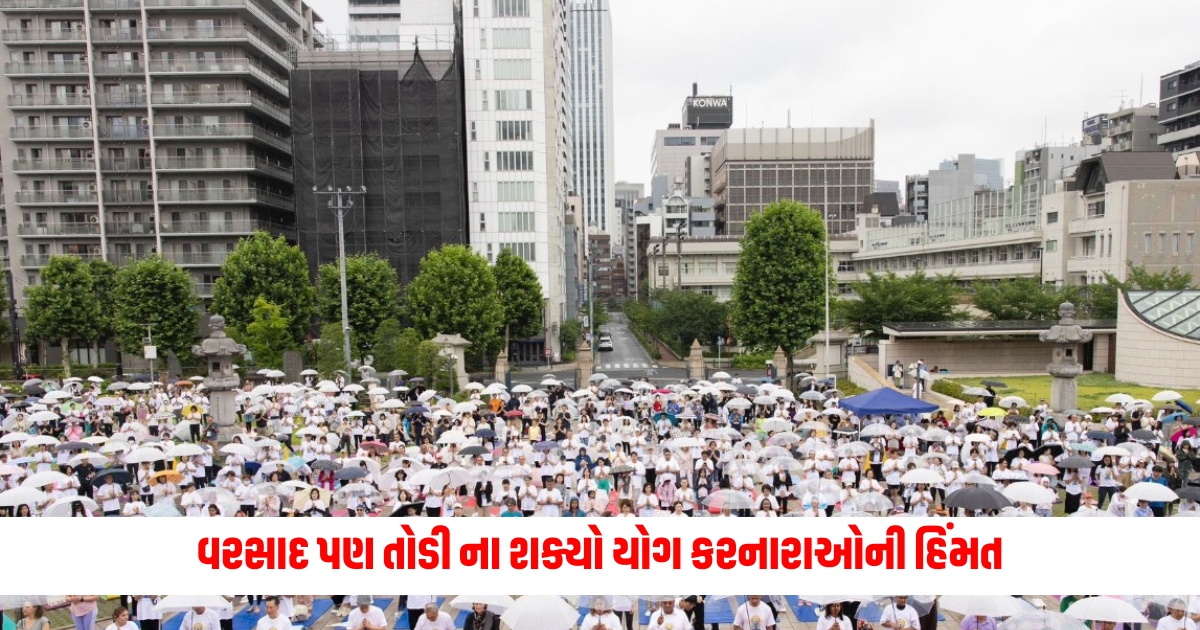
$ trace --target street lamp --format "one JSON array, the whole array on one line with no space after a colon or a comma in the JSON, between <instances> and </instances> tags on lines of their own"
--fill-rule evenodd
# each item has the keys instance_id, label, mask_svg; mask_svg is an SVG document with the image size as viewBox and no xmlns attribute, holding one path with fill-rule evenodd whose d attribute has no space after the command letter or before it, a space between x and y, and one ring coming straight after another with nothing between
<instances>
[{"instance_id":1,"label":"street lamp","mask_svg":"<svg viewBox=\"0 0 1200 630\"><path fill-rule=\"evenodd\" d=\"M355 205L354 195L365 195L366 187L362 186L356 191L350 187L338 188L328 186L325 191L321 191L316 187L312 187L315 195L328 197L328 206L337 217L340 285L341 313L343 336L343 351L348 381L352 380L350 330L349 320L344 225L344 217Z\"/></svg>"},{"instance_id":2,"label":"street lamp","mask_svg":"<svg viewBox=\"0 0 1200 630\"><path fill-rule=\"evenodd\" d=\"M675 232L677 251L677 275L676 290L682 290L682 282L681 278L682 274L682 241L687 237L687 232L684 227L681 225L676 227Z\"/></svg>"},{"instance_id":3,"label":"street lamp","mask_svg":"<svg viewBox=\"0 0 1200 630\"><path fill-rule=\"evenodd\" d=\"M825 300L825 362L827 377L831 376L830 357L830 329L831 325L830 308L830 303L829 268L832 264L830 249L830 236L829 232L830 218L830 211L825 211L825 257L827 267L824 276Z\"/></svg>"}]
</instances>

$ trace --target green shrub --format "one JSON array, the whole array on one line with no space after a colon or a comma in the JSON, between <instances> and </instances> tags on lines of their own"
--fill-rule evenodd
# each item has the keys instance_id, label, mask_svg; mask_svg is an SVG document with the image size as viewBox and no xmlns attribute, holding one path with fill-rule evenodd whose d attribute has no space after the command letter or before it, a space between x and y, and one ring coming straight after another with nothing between
<instances>
[{"instance_id":1,"label":"green shrub","mask_svg":"<svg viewBox=\"0 0 1200 630\"><path fill-rule=\"evenodd\" d=\"M930 388L935 392L964 401L963 392L963 386L951 380L945 379L936 379Z\"/></svg>"},{"instance_id":2,"label":"green shrub","mask_svg":"<svg viewBox=\"0 0 1200 630\"><path fill-rule=\"evenodd\" d=\"M766 361L771 361L774 357L774 352L759 352L755 353L745 353L732 356L732 366L734 369L747 370L763 370L766 366Z\"/></svg>"}]
</instances>

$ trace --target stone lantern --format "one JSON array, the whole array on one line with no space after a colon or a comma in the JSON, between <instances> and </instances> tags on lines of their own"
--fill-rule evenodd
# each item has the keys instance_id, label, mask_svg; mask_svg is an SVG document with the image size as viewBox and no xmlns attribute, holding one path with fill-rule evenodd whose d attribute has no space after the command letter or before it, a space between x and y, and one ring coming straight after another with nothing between
<instances>
[{"instance_id":1,"label":"stone lantern","mask_svg":"<svg viewBox=\"0 0 1200 630\"><path fill-rule=\"evenodd\" d=\"M210 336L192 348L193 354L207 363L208 374L204 381L210 401L210 414L218 429L218 443L222 446L231 442L236 432L237 423L236 400L236 391L240 385L240 378L233 368L234 358L247 352L246 346L237 343L226 335L224 317L218 314L209 318Z\"/></svg>"},{"instance_id":2,"label":"stone lantern","mask_svg":"<svg viewBox=\"0 0 1200 630\"><path fill-rule=\"evenodd\" d=\"M1076 377L1082 373L1082 365L1079 360L1082 345L1092 340L1092 332L1085 330L1075 322L1075 306L1067 301L1059 306L1060 321L1048 330L1040 333L1039 338L1042 342L1055 344L1051 362L1046 369L1053 378L1051 390L1051 408L1055 411L1063 411L1075 408L1077 403L1077 388Z\"/></svg>"}]
</instances>

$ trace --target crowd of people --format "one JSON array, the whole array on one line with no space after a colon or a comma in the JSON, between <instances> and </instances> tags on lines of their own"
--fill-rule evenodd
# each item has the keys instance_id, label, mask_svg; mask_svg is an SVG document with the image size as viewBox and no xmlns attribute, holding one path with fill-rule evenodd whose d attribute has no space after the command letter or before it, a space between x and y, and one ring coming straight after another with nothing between
<instances>
[{"instance_id":1,"label":"crowd of people","mask_svg":"<svg viewBox=\"0 0 1200 630\"><path fill-rule=\"evenodd\" d=\"M100 378L27 382L23 392L5 396L0 438L0 516L249 517L410 516L592 517L799 516L1042 516L1197 515L1198 420L1180 399L1154 403L1116 393L1110 407L1052 413L1044 400L1033 406L990 390L971 392L977 400L925 413L864 413L830 383L809 377L797 382L798 394L773 382L746 383L736 375L716 373L708 380L659 385L595 375L586 387L573 391L550 374L538 386L470 383L456 399L425 388L424 380L399 373L348 384L341 374L332 380L285 383L277 371L246 385L237 395L237 435L221 446L201 378L170 383L106 383Z\"/></svg>"}]
</instances>

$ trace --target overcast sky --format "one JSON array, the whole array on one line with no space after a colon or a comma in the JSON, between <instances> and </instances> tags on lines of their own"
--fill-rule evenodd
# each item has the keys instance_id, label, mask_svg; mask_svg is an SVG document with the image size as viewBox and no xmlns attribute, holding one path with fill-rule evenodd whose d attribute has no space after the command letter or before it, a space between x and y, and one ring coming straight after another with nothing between
<instances>
[{"instance_id":1,"label":"overcast sky","mask_svg":"<svg viewBox=\"0 0 1200 630\"><path fill-rule=\"evenodd\" d=\"M895 180L937 167L940 161L960 153L1003 159L1010 178L1015 151L1043 142L1078 141L1083 117L1118 109L1124 90L1126 104L1157 101L1159 76L1200 59L1195 30L1200 7L1195 0L1167 0L1144 5L1106 0L1009 0L999 3L970 0L895 0L868 2L839 0L610 0L614 27L616 171L620 180L648 183L654 130L679 121L682 103L696 81L705 95L734 94L735 126L787 126L789 108L793 126L865 126L876 121L876 178ZM336 32L345 32L345 0L311 0Z\"/></svg>"}]
</instances>

